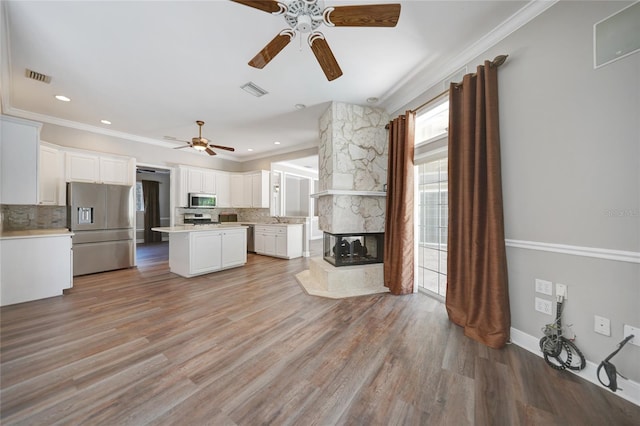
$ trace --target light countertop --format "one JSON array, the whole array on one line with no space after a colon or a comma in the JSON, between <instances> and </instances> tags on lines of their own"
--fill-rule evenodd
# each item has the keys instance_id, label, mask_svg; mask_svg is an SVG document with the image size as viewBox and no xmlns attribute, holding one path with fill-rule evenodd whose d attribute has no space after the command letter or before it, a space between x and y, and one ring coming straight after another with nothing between
<instances>
[{"instance_id":1,"label":"light countertop","mask_svg":"<svg viewBox=\"0 0 640 426\"><path fill-rule=\"evenodd\" d=\"M228 223L222 224L194 225L178 225L171 227L155 227L151 229L154 231L168 233L200 232L207 231L211 231L229 229L238 229L247 228L247 226L240 225L235 223L231 224L227 222Z\"/></svg>"},{"instance_id":2,"label":"light countertop","mask_svg":"<svg viewBox=\"0 0 640 426\"><path fill-rule=\"evenodd\" d=\"M0 234L0 239L11 239L34 238L48 237L67 236L72 236L75 234L66 228L56 228L54 229L41 229L23 230L9 231L3 230Z\"/></svg>"}]
</instances>

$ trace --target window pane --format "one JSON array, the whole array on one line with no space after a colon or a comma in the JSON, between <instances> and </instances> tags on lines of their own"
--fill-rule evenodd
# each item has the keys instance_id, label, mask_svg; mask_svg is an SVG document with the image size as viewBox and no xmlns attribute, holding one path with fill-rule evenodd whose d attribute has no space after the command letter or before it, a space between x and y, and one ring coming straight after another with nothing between
<instances>
[{"instance_id":1,"label":"window pane","mask_svg":"<svg viewBox=\"0 0 640 426\"><path fill-rule=\"evenodd\" d=\"M419 287L444 297L446 292L448 217L447 157L425 163L418 166L418 187L419 201L417 222L418 226L418 283Z\"/></svg>"},{"instance_id":2,"label":"window pane","mask_svg":"<svg viewBox=\"0 0 640 426\"><path fill-rule=\"evenodd\" d=\"M416 119L415 130L415 140L417 144L445 134L448 132L449 108L449 101L447 100L424 113L419 115Z\"/></svg>"}]
</instances>

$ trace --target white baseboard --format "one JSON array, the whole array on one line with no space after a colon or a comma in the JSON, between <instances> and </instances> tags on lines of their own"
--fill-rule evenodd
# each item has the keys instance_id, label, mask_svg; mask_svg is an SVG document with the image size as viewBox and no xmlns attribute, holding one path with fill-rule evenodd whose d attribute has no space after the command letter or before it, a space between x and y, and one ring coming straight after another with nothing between
<instances>
[{"instance_id":1,"label":"white baseboard","mask_svg":"<svg viewBox=\"0 0 640 426\"><path fill-rule=\"evenodd\" d=\"M622 388L615 393L600 384L597 378L597 369L598 365L591 361L587 360L585 369L579 371L567 370L604 389L631 402L636 405L640 406L640 384L634 381L624 379L618 375L618 386ZM538 356L543 357L542 353L539 346L539 338L530 335L514 328L511 328L511 342L516 345Z\"/></svg>"}]
</instances>

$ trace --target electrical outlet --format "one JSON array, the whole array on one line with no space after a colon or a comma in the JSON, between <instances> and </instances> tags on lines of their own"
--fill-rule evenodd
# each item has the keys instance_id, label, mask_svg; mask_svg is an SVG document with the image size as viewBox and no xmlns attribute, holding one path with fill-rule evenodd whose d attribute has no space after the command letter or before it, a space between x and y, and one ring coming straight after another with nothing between
<instances>
[{"instance_id":1,"label":"electrical outlet","mask_svg":"<svg viewBox=\"0 0 640 426\"><path fill-rule=\"evenodd\" d=\"M606 336L610 336L611 335L610 330L610 320L607 318L601 317L597 315L595 315L594 320L594 330L595 332Z\"/></svg>"},{"instance_id":2,"label":"electrical outlet","mask_svg":"<svg viewBox=\"0 0 640 426\"><path fill-rule=\"evenodd\" d=\"M552 291L552 287L553 283L552 282L536 278L535 281L535 291L539 293L551 296L553 294Z\"/></svg>"},{"instance_id":3,"label":"electrical outlet","mask_svg":"<svg viewBox=\"0 0 640 426\"><path fill-rule=\"evenodd\" d=\"M537 297L535 297L535 309L536 311L544 313L548 315L552 315L552 302L549 300L544 299Z\"/></svg>"},{"instance_id":4,"label":"electrical outlet","mask_svg":"<svg viewBox=\"0 0 640 426\"><path fill-rule=\"evenodd\" d=\"M568 293L567 286L563 284L557 283L556 284L556 297L562 296L564 300L567 300L568 298Z\"/></svg>"},{"instance_id":5,"label":"electrical outlet","mask_svg":"<svg viewBox=\"0 0 640 426\"><path fill-rule=\"evenodd\" d=\"M625 338L630 335L634 335L634 338L629 341L629 343L638 346L640 346L640 328L631 326L625 324L623 329L624 333L624 338Z\"/></svg>"}]
</instances>

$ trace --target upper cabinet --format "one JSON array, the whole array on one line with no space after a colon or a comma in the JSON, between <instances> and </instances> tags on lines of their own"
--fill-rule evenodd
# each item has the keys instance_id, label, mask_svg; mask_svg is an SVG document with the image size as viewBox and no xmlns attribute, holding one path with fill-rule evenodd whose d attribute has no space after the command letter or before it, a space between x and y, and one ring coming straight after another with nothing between
<instances>
[{"instance_id":1,"label":"upper cabinet","mask_svg":"<svg viewBox=\"0 0 640 426\"><path fill-rule=\"evenodd\" d=\"M0 188L0 204L34 205L38 203L38 171L39 141L41 124L27 120L1 115L0 160L1 179Z\"/></svg>"},{"instance_id":2,"label":"upper cabinet","mask_svg":"<svg viewBox=\"0 0 640 426\"><path fill-rule=\"evenodd\" d=\"M39 204L44 205L65 205L66 197L66 189L64 177L64 153L55 146L41 143L39 157Z\"/></svg>"},{"instance_id":3,"label":"upper cabinet","mask_svg":"<svg viewBox=\"0 0 640 426\"><path fill-rule=\"evenodd\" d=\"M218 172L214 170L204 169L193 167L183 166L179 166L177 175L178 177L178 187L177 207L188 207L188 193L197 193L218 194ZM218 197L218 206L227 207L220 203L220 197Z\"/></svg>"},{"instance_id":4,"label":"upper cabinet","mask_svg":"<svg viewBox=\"0 0 640 426\"><path fill-rule=\"evenodd\" d=\"M231 207L230 173L221 171L215 171L215 177L216 189L215 193L217 196L217 201L218 207L225 208Z\"/></svg>"},{"instance_id":5,"label":"upper cabinet","mask_svg":"<svg viewBox=\"0 0 640 426\"><path fill-rule=\"evenodd\" d=\"M133 185L135 181L135 159L132 158L101 155L85 152L67 151L65 155L66 160L65 164L66 178L66 182L83 182L113 184L126 185Z\"/></svg>"},{"instance_id":6,"label":"upper cabinet","mask_svg":"<svg viewBox=\"0 0 640 426\"><path fill-rule=\"evenodd\" d=\"M251 174L252 184L252 207L257 208L269 208L270 196L269 186L270 176L269 177L270 172L268 171L262 170Z\"/></svg>"},{"instance_id":7,"label":"upper cabinet","mask_svg":"<svg viewBox=\"0 0 640 426\"><path fill-rule=\"evenodd\" d=\"M242 207L265 208L269 208L269 171L262 170L260 171L241 174L231 174L231 198L233 207Z\"/></svg>"},{"instance_id":8,"label":"upper cabinet","mask_svg":"<svg viewBox=\"0 0 640 426\"><path fill-rule=\"evenodd\" d=\"M269 171L264 170L246 173L233 173L187 166L178 166L178 181L176 186L178 190L176 206L181 207L188 207L188 193L205 193L216 194L217 208L269 208Z\"/></svg>"},{"instance_id":9,"label":"upper cabinet","mask_svg":"<svg viewBox=\"0 0 640 426\"><path fill-rule=\"evenodd\" d=\"M231 207L242 208L251 207L251 182L250 177L247 181L246 175L242 174L232 173L230 178L231 186Z\"/></svg>"}]
</instances>

